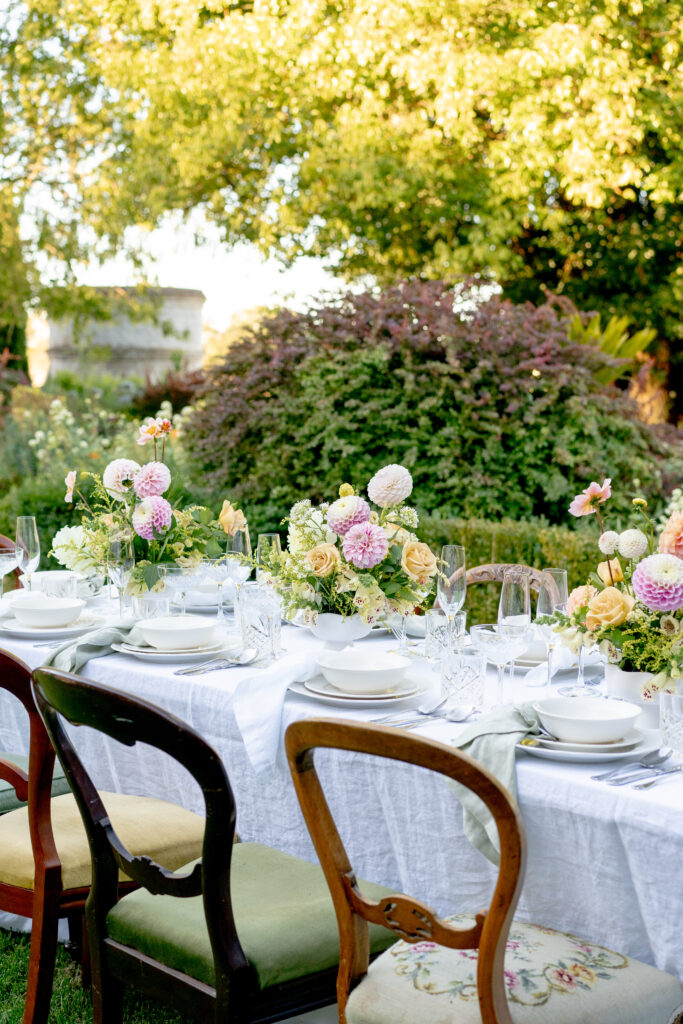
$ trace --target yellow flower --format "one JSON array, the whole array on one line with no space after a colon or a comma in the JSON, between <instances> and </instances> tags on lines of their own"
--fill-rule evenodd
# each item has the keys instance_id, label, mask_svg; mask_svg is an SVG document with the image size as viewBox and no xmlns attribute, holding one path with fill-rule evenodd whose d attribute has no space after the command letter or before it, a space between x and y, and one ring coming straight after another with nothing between
<instances>
[{"instance_id":1,"label":"yellow flower","mask_svg":"<svg viewBox=\"0 0 683 1024\"><path fill-rule=\"evenodd\" d=\"M339 491L339 497L341 498L355 495L354 489L349 483L345 483L340 486Z\"/></svg>"},{"instance_id":2,"label":"yellow flower","mask_svg":"<svg viewBox=\"0 0 683 1024\"><path fill-rule=\"evenodd\" d=\"M324 543L320 543L306 553L304 557L304 561L317 577L326 577L332 574L338 566L340 562L340 552L334 544Z\"/></svg>"},{"instance_id":3,"label":"yellow flower","mask_svg":"<svg viewBox=\"0 0 683 1024\"><path fill-rule=\"evenodd\" d=\"M402 568L410 578L415 580L423 586L429 583L430 578L437 573L437 562L435 556L427 544L417 541L407 541L403 547L401 562Z\"/></svg>"},{"instance_id":4,"label":"yellow flower","mask_svg":"<svg viewBox=\"0 0 683 1024\"><path fill-rule=\"evenodd\" d=\"M402 546L406 544L410 539L410 533L402 527L394 523L386 523L383 528L388 540L389 540L390 544Z\"/></svg>"},{"instance_id":5,"label":"yellow flower","mask_svg":"<svg viewBox=\"0 0 683 1024\"><path fill-rule=\"evenodd\" d=\"M608 626L618 626L624 622L635 604L635 599L631 596L622 592L615 587L609 586L592 598L588 603L585 622L587 630L592 631Z\"/></svg>"},{"instance_id":6,"label":"yellow flower","mask_svg":"<svg viewBox=\"0 0 683 1024\"><path fill-rule=\"evenodd\" d=\"M601 562L597 568L597 574L602 582L605 586L615 583L623 581L624 578L620 563L618 559L611 559L613 560Z\"/></svg>"},{"instance_id":7,"label":"yellow flower","mask_svg":"<svg viewBox=\"0 0 683 1024\"><path fill-rule=\"evenodd\" d=\"M247 522L245 517L241 510L234 508L229 500L224 500L222 509L218 519L226 534L233 537L238 531L245 529Z\"/></svg>"}]
</instances>

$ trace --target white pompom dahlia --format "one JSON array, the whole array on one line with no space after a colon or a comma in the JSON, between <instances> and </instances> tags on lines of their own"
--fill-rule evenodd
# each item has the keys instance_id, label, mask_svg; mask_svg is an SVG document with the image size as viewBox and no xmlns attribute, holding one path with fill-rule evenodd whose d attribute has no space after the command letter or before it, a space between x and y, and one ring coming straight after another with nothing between
<instances>
[{"instance_id":1,"label":"white pompom dahlia","mask_svg":"<svg viewBox=\"0 0 683 1024\"><path fill-rule=\"evenodd\" d=\"M140 471L140 465L132 459L116 459L107 465L103 473L102 480L105 489L112 497L121 498L131 489L134 477Z\"/></svg>"},{"instance_id":2,"label":"white pompom dahlia","mask_svg":"<svg viewBox=\"0 0 683 1024\"><path fill-rule=\"evenodd\" d=\"M327 525L332 532L340 536L345 535L352 526L368 521L370 517L370 507L364 499L355 495L349 495L338 499L330 505L326 516Z\"/></svg>"},{"instance_id":3,"label":"white pompom dahlia","mask_svg":"<svg viewBox=\"0 0 683 1024\"><path fill-rule=\"evenodd\" d=\"M615 531L605 531L600 537L598 544L600 551L607 556L611 556L615 554L617 550L619 542L619 534Z\"/></svg>"},{"instance_id":4,"label":"white pompom dahlia","mask_svg":"<svg viewBox=\"0 0 683 1024\"><path fill-rule=\"evenodd\" d=\"M383 508L400 505L412 493L413 485L412 476L406 468L397 464L390 464L379 470L368 483L368 494L372 502Z\"/></svg>"},{"instance_id":5,"label":"white pompom dahlia","mask_svg":"<svg viewBox=\"0 0 683 1024\"><path fill-rule=\"evenodd\" d=\"M644 532L639 529L628 529L619 535L618 551L624 558L635 560L642 558L648 552L648 539Z\"/></svg>"}]
</instances>

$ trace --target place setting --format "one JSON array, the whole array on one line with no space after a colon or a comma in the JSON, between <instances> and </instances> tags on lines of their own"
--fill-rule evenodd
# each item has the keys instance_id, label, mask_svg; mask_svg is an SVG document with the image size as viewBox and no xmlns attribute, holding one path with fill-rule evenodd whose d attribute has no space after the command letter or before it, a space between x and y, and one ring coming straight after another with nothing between
<instances>
[{"instance_id":1,"label":"place setting","mask_svg":"<svg viewBox=\"0 0 683 1024\"><path fill-rule=\"evenodd\" d=\"M291 692L315 700L347 707L366 708L396 703L423 693L431 684L418 677L411 660L389 651L370 650L366 647L351 646L339 651L324 651L316 656L316 665L320 673L303 682L291 682L289 688Z\"/></svg>"}]
</instances>

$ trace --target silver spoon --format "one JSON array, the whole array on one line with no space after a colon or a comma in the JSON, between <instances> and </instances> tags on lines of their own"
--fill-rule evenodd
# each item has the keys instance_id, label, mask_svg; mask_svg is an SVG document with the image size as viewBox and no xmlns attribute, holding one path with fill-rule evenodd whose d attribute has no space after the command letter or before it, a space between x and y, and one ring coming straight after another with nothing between
<instances>
[{"instance_id":1,"label":"silver spoon","mask_svg":"<svg viewBox=\"0 0 683 1024\"><path fill-rule=\"evenodd\" d=\"M610 771L591 776L592 779L600 781L618 776L624 773L639 772L641 768L651 768L656 767L668 760L673 755L673 749L665 746L650 752L637 761L622 765Z\"/></svg>"},{"instance_id":2,"label":"silver spoon","mask_svg":"<svg viewBox=\"0 0 683 1024\"><path fill-rule=\"evenodd\" d=\"M258 653L254 648L246 650L233 658L220 658L188 668L179 669L174 672L175 675L198 675L217 670L248 665L256 659Z\"/></svg>"}]
</instances>

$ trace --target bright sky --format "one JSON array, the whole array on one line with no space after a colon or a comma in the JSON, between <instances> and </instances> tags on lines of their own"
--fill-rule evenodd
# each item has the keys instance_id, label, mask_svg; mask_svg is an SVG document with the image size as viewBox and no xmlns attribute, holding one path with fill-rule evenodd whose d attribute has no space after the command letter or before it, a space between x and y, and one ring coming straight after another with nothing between
<instances>
[{"instance_id":1,"label":"bright sky","mask_svg":"<svg viewBox=\"0 0 683 1024\"><path fill-rule=\"evenodd\" d=\"M220 331L225 329L236 312L258 306L284 303L300 309L312 295L339 289L340 283L333 275L325 271L317 259L303 258L285 270L276 260L265 260L253 245L242 244L231 249L220 243L217 229L208 225L197 215L188 223L170 221L162 228L146 233L136 231L135 238L142 241L143 249L150 257L147 271L150 282L163 287L196 288L205 293L204 323ZM125 259L116 259L100 266L90 266L82 272L81 280L92 285L129 285L134 283L133 268ZM201 244L196 244L195 235L201 236Z\"/></svg>"}]
</instances>

